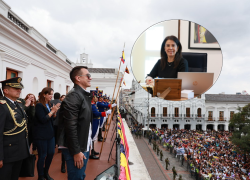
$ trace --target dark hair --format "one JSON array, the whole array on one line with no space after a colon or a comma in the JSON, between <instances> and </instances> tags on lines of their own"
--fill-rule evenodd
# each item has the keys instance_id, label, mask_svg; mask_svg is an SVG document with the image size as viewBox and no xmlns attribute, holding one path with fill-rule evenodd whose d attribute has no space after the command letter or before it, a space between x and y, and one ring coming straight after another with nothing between
<instances>
[{"instance_id":1,"label":"dark hair","mask_svg":"<svg viewBox=\"0 0 250 180\"><path fill-rule=\"evenodd\" d=\"M172 35L173 36L167 36L164 40L161 46L161 61L162 71L165 67L168 59L168 57L165 51L165 45L167 40L171 40L175 42L178 48L178 50L175 55L174 64L174 68L177 68L182 57L182 47L180 42L177 37L176 37Z\"/></svg>"},{"instance_id":2,"label":"dark hair","mask_svg":"<svg viewBox=\"0 0 250 180\"><path fill-rule=\"evenodd\" d=\"M81 69L83 68L88 69L88 67L86 66L77 66L73 68L70 72L70 78L73 83L75 83L75 76L81 75Z\"/></svg>"},{"instance_id":3,"label":"dark hair","mask_svg":"<svg viewBox=\"0 0 250 180\"><path fill-rule=\"evenodd\" d=\"M10 86L8 86L4 85L2 88L2 90L6 89L10 89Z\"/></svg>"},{"instance_id":4,"label":"dark hair","mask_svg":"<svg viewBox=\"0 0 250 180\"><path fill-rule=\"evenodd\" d=\"M60 93L56 92L55 94L54 92L54 99L59 99L60 97Z\"/></svg>"},{"instance_id":5,"label":"dark hair","mask_svg":"<svg viewBox=\"0 0 250 180\"><path fill-rule=\"evenodd\" d=\"M45 87L45 89L44 87L40 94L39 98L39 102L43 104L44 107L46 107L46 103L45 98L43 95L48 94L52 93L50 92L54 90L53 89L49 87ZM50 105L51 105L49 101L48 103Z\"/></svg>"},{"instance_id":6,"label":"dark hair","mask_svg":"<svg viewBox=\"0 0 250 180\"><path fill-rule=\"evenodd\" d=\"M66 95L61 95L60 99L61 98L65 96Z\"/></svg>"}]
</instances>

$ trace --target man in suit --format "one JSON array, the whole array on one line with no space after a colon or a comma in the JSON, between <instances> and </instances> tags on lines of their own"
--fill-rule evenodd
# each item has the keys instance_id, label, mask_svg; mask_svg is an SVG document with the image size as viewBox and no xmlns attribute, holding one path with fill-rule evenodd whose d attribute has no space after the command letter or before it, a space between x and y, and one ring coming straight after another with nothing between
<instances>
[{"instance_id":1,"label":"man in suit","mask_svg":"<svg viewBox=\"0 0 250 180\"><path fill-rule=\"evenodd\" d=\"M59 111L58 109L56 119L54 121L54 125L53 123L54 127L55 139L55 143L56 145L58 141L57 138L58 123L59 119ZM52 100L49 102L53 105L55 105L59 103L61 104L60 97L61 97L60 93L56 92L55 94L54 92L54 100ZM64 173L66 172L65 167L65 159L62 153L61 157L62 161L61 166L61 172Z\"/></svg>"},{"instance_id":2,"label":"man in suit","mask_svg":"<svg viewBox=\"0 0 250 180\"><path fill-rule=\"evenodd\" d=\"M86 66L77 66L72 69L70 73L70 77L74 85L74 86L66 96L61 105L59 116L58 133L59 137L58 142L59 148L63 148L62 151L65 158L67 166L68 180L85 179L85 172L89 156L90 147L92 142L91 140L92 128L92 116L91 97L89 92L87 92L87 87L91 87L91 81L92 79Z\"/></svg>"},{"instance_id":3,"label":"man in suit","mask_svg":"<svg viewBox=\"0 0 250 180\"><path fill-rule=\"evenodd\" d=\"M2 88L4 96L0 101L0 162L0 178L6 180L18 180L19 174L21 169L22 161L29 156L28 136L27 123L28 119L26 113L24 112L22 103L18 99L23 88L21 81L23 80L19 77L15 77L1 82L2 84Z\"/></svg>"}]
</instances>

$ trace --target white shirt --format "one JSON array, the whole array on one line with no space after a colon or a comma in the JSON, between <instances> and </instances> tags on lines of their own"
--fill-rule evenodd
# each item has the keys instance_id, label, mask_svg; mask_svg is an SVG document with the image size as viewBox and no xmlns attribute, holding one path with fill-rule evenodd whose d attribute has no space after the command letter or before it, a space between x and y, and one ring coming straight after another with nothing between
<instances>
[{"instance_id":1,"label":"white shirt","mask_svg":"<svg viewBox=\"0 0 250 180\"><path fill-rule=\"evenodd\" d=\"M5 98L7 98L9 100L15 105L15 101L12 100L5 96Z\"/></svg>"}]
</instances>

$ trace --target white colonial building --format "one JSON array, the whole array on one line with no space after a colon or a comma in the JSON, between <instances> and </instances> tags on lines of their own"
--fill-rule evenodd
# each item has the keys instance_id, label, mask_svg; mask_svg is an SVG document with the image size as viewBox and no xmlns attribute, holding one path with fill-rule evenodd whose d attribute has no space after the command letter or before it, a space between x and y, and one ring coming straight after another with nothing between
<instances>
[{"instance_id":1,"label":"white colonial building","mask_svg":"<svg viewBox=\"0 0 250 180\"><path fill-rule=\"evenodd\" d=\"M23 98L29 93L33 94L37 97L38 93L46 86L53 88L54 92L58 92L62 94L65 94L74 86L69 77L69 73L72 68L78 65L84 65L89 67L89 70L92 76L92 85L89 90L99 87L100 90L104 90L104 93L112 97L117 76L118 70L114 68L94 68L92 63L88 59L88 55L84 53L80 55L80 62L75 63L69 60L65 54L50 44L48 40L33 27L29 25L11 10L11 8L4 2L0 0L0 81L18 76L22 77L24 86L21 96ZM123 73L119 73L119 77L121 77Z\"/></svg>"},{"instance_id":2,"label":"white colonial building","mask_svg":"<svg viewBox=\"0 0 250 180\"><path fill-rule=\"evenodd\" d=\"M147 125L159 128L165 127L171 129L175 128L180 129L205 130L209 129L220 130L229 130L229 122L234 113L238 112L238 107L243 107L249 103L250 103L250 95L226 94L205 94L200 98L196 98L184 101L169 101L165 100L155 97L153 97L142 88L137 82L133 80L132 85L131 92L133 92L130 97L124 98L127 102L123 103L125 107L129 112L132 117L128 118L133 118L147 127Z\"/></svg>"}]
</instances>

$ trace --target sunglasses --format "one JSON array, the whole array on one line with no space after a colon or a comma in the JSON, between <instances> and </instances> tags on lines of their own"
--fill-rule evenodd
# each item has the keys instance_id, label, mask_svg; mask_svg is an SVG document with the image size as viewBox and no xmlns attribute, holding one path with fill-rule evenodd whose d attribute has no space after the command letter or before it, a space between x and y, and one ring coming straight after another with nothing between
<instances>
[{"instance_id":1,"label":"sunglasses","mask_svg":"<svg viewBox=\"0 0 250 180\"><path fill-rule=\"evenodd\" d=\"M87 74L85 75L79 75L80 77L85 76L87 76L89 80L91 78L91 74Z\"/></svg>"}]
</instances>

